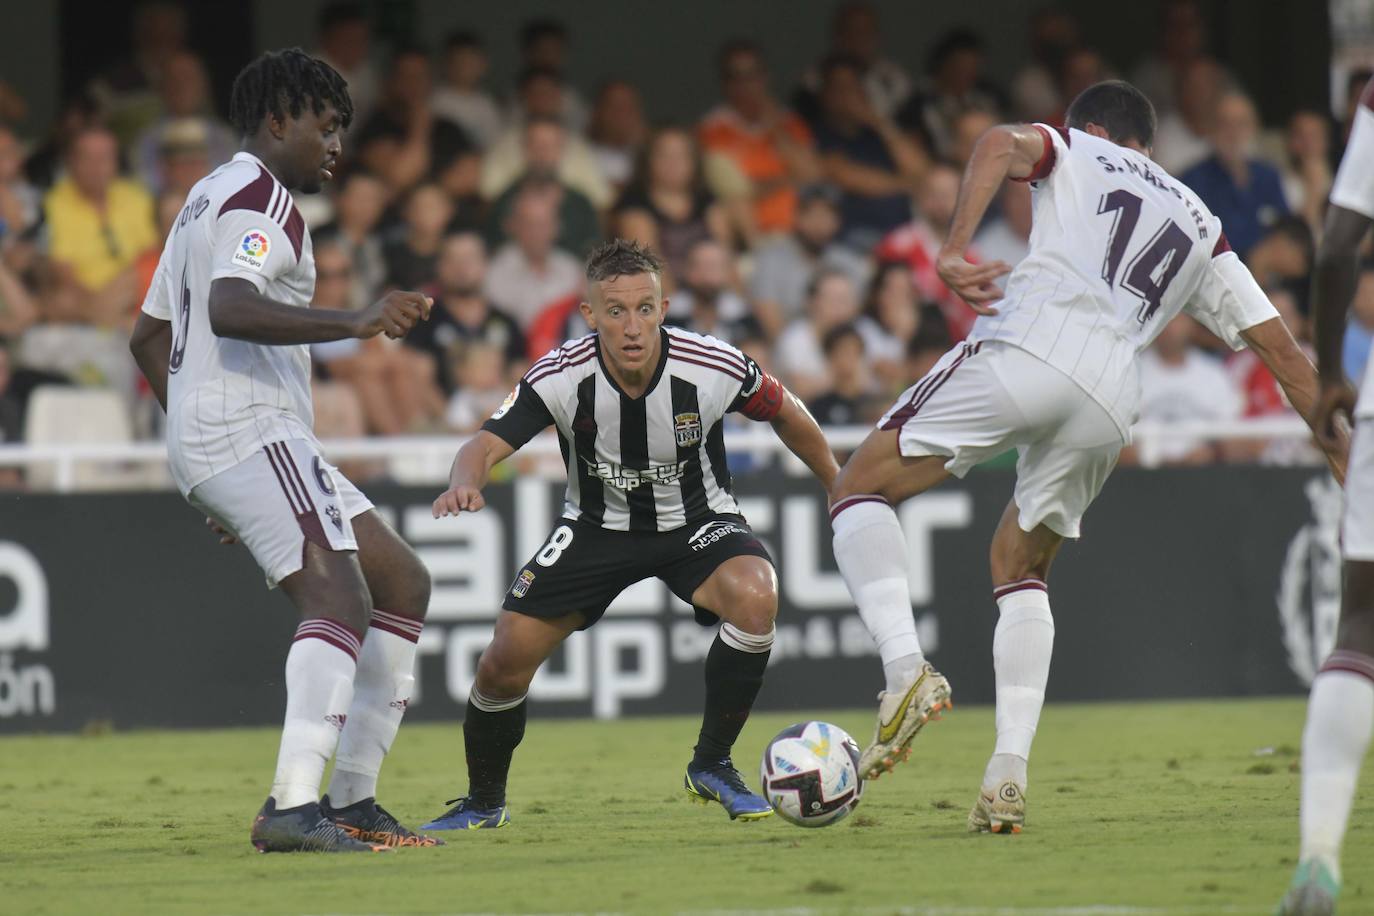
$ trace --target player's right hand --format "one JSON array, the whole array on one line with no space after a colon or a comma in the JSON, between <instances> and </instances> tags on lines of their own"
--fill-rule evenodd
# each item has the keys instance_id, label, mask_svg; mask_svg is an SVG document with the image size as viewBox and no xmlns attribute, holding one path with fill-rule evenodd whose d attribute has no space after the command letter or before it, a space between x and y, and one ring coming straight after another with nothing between
<instances>
[{"instance_id":1,"label":"player's right hand","mask_svg":"<svg viewBox=\"0 0 1374 916\"><path fill-rule=\"evenodd\" d=\"M989 304L1003 298L1003 292L994 281L1011 271L1011 267L1001 260L974 265L966 259L962 252L941 252L936 264L938 274L947 286L958 295L979 315L995 315L999 312Z\"/></svg>"},{"instance_id":2,"label":"player's right hand","mask_svg":"<svg viewBox=\"0 0 1374 916\"><path fill-rule=\"evenodd\" d=\"M206 526L214 533L219 535L220 543L226 545L231 545L238 542L236 535L212 517L206 517Z\"/></svg>"},{"instance_id":3,"label":"player's right hand","mask_svg":"<svg viewBox=\"0 0 1374 916\"><path fill-rule=\"evenodd\" d=\"M1343 482L1350 445L1351 434L1354 423L1353 411L1356 403L1356 394L1349 384L1343 381L1336 383L1322 383L1313 409L1312 428L1318 444L1326 454L1333 473L1339 482Z\"/></svg>"},{"instance_id":4,"label":"player's right hand","mask_svg":"<svg viewBox=\"0 0 1374 916\"><path fill-rule=\"evenodd\" d=\"M433 518L442 518L450 515L457 516L463 511L476 512L484 507L485 502L480 489L470 486L457 486L449 489L439 496L432 505Z\"/></svg>"},{"instance_id":5,"label":"player's right hand","mask_svg":"<svg viewBox=\"0 0 1374 916\"><path fill-rule=\"evenodd\" d=\"M418 292L394 290L357 315L353 336L362 339L368 339L383 333L393 339L401 338L412 329L419 320L427 320L432 306L432 299Z\"/></svg>"}]
</instances>

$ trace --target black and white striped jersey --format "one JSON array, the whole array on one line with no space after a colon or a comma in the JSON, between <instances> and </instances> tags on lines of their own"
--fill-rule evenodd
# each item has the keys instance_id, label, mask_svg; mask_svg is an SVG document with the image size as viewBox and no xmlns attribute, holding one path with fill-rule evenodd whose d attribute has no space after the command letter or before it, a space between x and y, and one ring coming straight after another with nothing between
<instances>
[{"instance_id":1,"label":"black and white striped jersey","mask_svg":"<svg viewBox=\"0 0 1374 916\"><path fill-rule=\"evenodd\" d=\"M550 424L556 427L569 477L564 515L614 530L671 531L715 513L738 513L726 461L722 425L725 414L736 410L755 420L771 420L783 406L783 387L740 351L715 338L672 328L660 329L661 356L647 391L639 398L628 397L606 371L596 333L565 343L534 364L503 405L482 427L517 449Z\"/></svg>"}]
</instances>

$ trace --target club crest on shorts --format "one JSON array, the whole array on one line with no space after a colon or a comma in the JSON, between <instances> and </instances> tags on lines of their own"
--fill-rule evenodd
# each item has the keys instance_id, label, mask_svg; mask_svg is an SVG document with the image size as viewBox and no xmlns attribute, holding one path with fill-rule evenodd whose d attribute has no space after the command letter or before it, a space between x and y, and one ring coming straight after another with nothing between
<instances>
[{"instance_id":1,"label":"club crest on shorts","mask_svg":"<svg viewBox=\"0 0 1374 916\"><path fill-rule=\"evenodd\" d=\"M699 445L702 438L702 428L700 414L695 412L684 412L674 416L674 427L676 440L678 447L689 447Z\"/></svg>"},{"instance_id":2,"label":"club crest on shorts","mask_svg":"<svg viewBox=\"0 0 1374 916\"><path fill-rule=\"evenodd\" d=\"M343 522L341 512L339 508L332 504L330 504L325 507L326 514L337 529L342 533L343 527Z\"/></svg>"},{"instance_id":3,"label":"club crest on shorts","mask_svg":"<svg viewBox=\"0 0 1374 916\"><path fill-rule=\"evenodd\" d=\"M513 585L511 590L512 594L515 598L521 598L526 594L535 577L535 573L527 569L522 571Z\"/></svg>"}]
</instances>

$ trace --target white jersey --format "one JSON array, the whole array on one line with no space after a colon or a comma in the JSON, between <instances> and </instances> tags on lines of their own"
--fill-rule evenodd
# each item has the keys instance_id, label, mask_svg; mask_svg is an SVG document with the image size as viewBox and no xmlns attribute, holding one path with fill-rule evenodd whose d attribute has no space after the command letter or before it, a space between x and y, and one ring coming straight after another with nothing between
<instances>
[{"instance_id":1,"label":"white jersey","mask_svg":"<svg viewBox=\"0 0 1374 916\"><path fill-rule=\"evenodd\" d=\"M1374 109L1374 82L1364 91L1357 109L1349 141L1333 183L1329 199L1332 204L1374 219ZM1355 414L1358 419L1374 416L1374 373L1366 370L1362 379Z\"/></svg>"},{"instance_id":2,"label":"white jersey","mask_svg":"<svg viewBox=\"0 0 1374 916\"><path fill-rule=\"evenodd\" d=\"M1071 377L1108 412L1126 439L1138 415L1140 396L1138 355L1179 311L1188 312L1237 350L1244 346L1239 332L1278 315L1228 244L1219 221L1192 191L1142 154L1078 130L1035 125L1046 137L1046 154L1032 174L1033 220L1029 254L1012 271L997 315L977 318L969 340L1000 340L1030 352Z\"/></svg>"},{"instance_id":3,"label":"white jersey","mask_svg":"<svg viewBox=\"0 0 1374 916\"><path fill-rule=\"evenodd\" d=\"M169 364L167 403L167 440L171 473L184 495L202 481L235 466L270 443L292 439L314 440L308 345L270 346L216 336L210 328L207 303L211 283L218 278L248 279L264 296L288 305L308 308L314 293L315 273L310 236L290 194L255 156L242 151L191 188L185 206L170 232L142 310L150 316L172 323L173 341Z\"/></svg>"}]
</instances>

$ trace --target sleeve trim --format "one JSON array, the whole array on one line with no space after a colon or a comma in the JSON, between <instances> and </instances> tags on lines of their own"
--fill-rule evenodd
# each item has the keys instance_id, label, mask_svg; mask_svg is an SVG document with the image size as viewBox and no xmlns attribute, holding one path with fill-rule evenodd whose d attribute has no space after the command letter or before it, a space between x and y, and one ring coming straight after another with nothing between
<instances>
[{"instance_id":1,"label":"sleeve trim","mask_svg":"<svg viewBox=\"0 0 1374 916\"><path fill-rule=\"evenodd\" d=\"M1010 180L1025 182L1031 182L1043 180L1049 176L1057 162L1057 152L1048 129L1039 124L1034 124L1035 129L1041 134L1044 145L1042 155L1033 167L1029 175L1021 178L1013 178Z\"/></svg>"}]
</instances>

